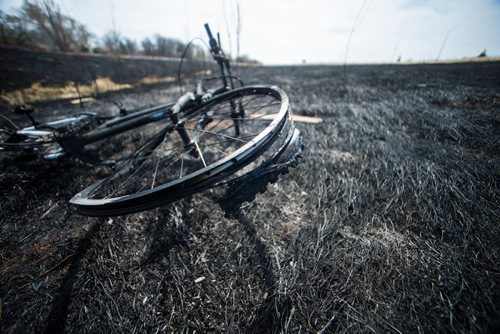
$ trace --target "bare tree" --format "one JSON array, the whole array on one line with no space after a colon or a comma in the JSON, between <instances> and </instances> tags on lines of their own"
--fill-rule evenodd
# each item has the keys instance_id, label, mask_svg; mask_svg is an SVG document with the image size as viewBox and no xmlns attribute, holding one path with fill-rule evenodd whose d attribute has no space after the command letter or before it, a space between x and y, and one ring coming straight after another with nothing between
<instances>
[{"instance_id":1,"label":"bare tree","mask_svg":"<svg viewBox=\"0 0 500 334\"><path fill-rule=\"evenodd\" d=\"M29 46L33 46L33 40L29 33L28 29L25 23L18 17L14 15L10 15L0 11L0 43L8 45Z\"/></svg>"},{"instance_id":2,"label":"bare tree","mask_svg":"<svg viewBox=\"0 0 500 334\"><path fill-rule=\"evenodd\" d=\"M93 53L127 54L134 55L140 52L149 56L180 57L184 54L187 59L203 59L207 58L207 52L202 48L193 44L185 51L187 45L178 39L166 37L158 34L152 37L143 39L139 44L132 39L122 36L118 30L112 29L99 39L88 31L85 26L74 19L62 13L58 5L52 0L24 0L23 4L16 15L10 15L0 11L0 43L5 44L44 48L50 50L89 52L92 39Z\"/></svg>"},{"instance_id":3,"label":"bare tree","mask_svg":"<svg viewBox=\"0 0 500 334\"><path fill-rule=\"evenodd\" d=\"M153 42L148 38L146 38L141 41L141 43L142 49L144 54L150 56L156 55L155 54L155 46Z\"/></svg>"},{"instance_id":4,"label":"bare tree","mask_svg":"<svg viewBox=\"0 0 500 334\"><path fill-rule=\"evenodd\" d=\"M184 50L185 44L179 40L172 38L168 38L158 34L154 36L156 45L155 48L155 54L159 56L170 57L180 57Z\"/></svg>"},{"instance_id":5,"label":"bare tree","mask_svg":"<svg viewBox=\"0 0 500 334\"><path fill-rule=\"evenodd\" d=\"M241 1L237 0L236 5L237 16L236 37L237 48L236 53L236 57L237 59L240 55L240 48L241 30L242 26L241 19L240 2Z\"/></svg>"},{"instance_id":6,"label":"bare tree","mask_svg":"<svg viewBox=\"0 0 500 334\"><path fill-rule=\"evenodd\" d=\"M116 54L120 53L120 45L122 37L121 36L119 32L115 30L111 30L106 33L102 38L102 40L103 46L107 53Z\"/></svg>"},{"instance_id":7,"label":"bare tree","mask_svg":"<svg viewBox=\"0 0 500 334\"><path fill-rule=\"evenodd\" d=\"M120 42L119 52L122 54L132 55L136 55L138 52L138 47L136 41L133 40L129 38L123 37Z\"/></svg>"},{"instance_id":8,"label":"bare tree","mask_svg":"<svg viewBox=\"0 0 500 334\"><path fill-rule=\"evenodd\" d=\"M21 8L19 15L19 19L27 22L29 32L40 45L49 49L54 49L62 51L89 51L89 40L91 36L85 26L74 19L63 14L58 5L51 0L25 0Z\"/></svg>"}]
</instances>

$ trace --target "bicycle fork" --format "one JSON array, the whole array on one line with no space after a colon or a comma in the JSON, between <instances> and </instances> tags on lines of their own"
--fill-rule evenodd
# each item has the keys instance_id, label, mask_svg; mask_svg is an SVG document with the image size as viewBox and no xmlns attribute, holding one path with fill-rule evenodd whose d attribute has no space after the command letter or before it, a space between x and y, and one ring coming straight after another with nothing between
<instances>
[{"instance_id":1,"label":"bicycle fork","mask_svg":"<svg viewBox=\"0 0 500 334\"><path fill-rule=\"evenodd\" d=\"M194 93L188 92L182 96L174 105L171 110L169 116L174 125L176 130L184 144L184 152L189 152L190 155L197 159L200 158L200 149L197 143L195 138L191 138L186 130L184 125L184 121L181 122L178 115L197 99Z\"/></svg>"},{"instance_id":2,"label":"bicycle fork","mask_svg":"<svg viewBox=\"0 0 500 334\"><path fill-rule=\"evenodd\" d=\"M183 152L187 152L196 159L200 158L205 166L206 164L203 155L199 146L195 135L190 135L185 127L185 121L178 118L188 108L204 100L202 96L188 92L181 97L174 105L171 110L169 116L174 125L176 130L180 137L184 145ZM231 100L229 105L231 112L231 117L234 123L234 136L239 138L241 131L242 119L244 118L245 114L244 108L241 102L236 102ZM207 125L213 121L213 118L209 111L205 111L203 117L194 125L200 133L204 133Z\"/></svg>"}]
</instances>

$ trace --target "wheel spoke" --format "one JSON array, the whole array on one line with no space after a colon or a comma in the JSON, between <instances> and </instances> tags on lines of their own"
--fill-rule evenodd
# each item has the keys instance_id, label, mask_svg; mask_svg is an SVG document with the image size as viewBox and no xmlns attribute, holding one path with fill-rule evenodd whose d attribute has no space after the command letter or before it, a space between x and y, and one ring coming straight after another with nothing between
<instances>
[{"instance_id":1,"label":"wheel spoke","mask_svg":"<svg viewBox=\"0 0 500 334\"><path fill-rule=\"evenodd\" d=\"M196 139L194 139L194 143L197 149L199 154L200 154L200 157L205 167L207 167L207 165L204 158L203 154L200 148Z\"/></svg>"},{"instance_id":2,"label":"wheel spoke","mask_svg":"<svg viewBox=\"0 0 500 334\"><path fill-rule=\"evenodd\" d=\"M181 161L180 174L179 178L182 178L183 174L184 158L184 154L182 154L181 157Z\"/></svg>"},{"instance_id":3,"label":"wheel spoke","mask_svg":"<svg viewBox=\"0 0 500 334\"><path fill-rule=\"evenodd\" d=\"M236 137L227 135L217 132L192 128L184 128L187 130L195 131L205 133L221 136L226 138L233 139L233 140L245 143L249 142Z\"/></svg>"},{"instance_id":4,"label":"wheel spoke","mask_svg":"<svg viewBox=\"0 0 500 334\"><path fill-rule=\"evenodd\" d=\"M151 189L153 189L155 184L157 174L160 158L158 157L156 165L155 170L153 177L152 183L151 185Z\"/></svg>"}]
</instances>

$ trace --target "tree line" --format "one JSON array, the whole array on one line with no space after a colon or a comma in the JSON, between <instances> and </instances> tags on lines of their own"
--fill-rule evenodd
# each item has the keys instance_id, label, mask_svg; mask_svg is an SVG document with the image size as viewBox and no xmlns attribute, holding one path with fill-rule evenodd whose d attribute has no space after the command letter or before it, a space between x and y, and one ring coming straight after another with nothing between
<instances>
[{"instance_id":1,"label":"tree line","mask_svg":"<svg viewBox=\"0 0 500 334\"><path fill-rule=\"evenodd\" d=\"M126 37L116 30L111 30L100 38L88 30L86 26L69 16L62 13L60 7L51 0L24 0L23 4L16 10L15 14L10 14L0 11L0 44L52 51L122 55L138 55L172 57L181 57L186 47L186 43L174 38L166 37L158 34L144 39L139 43L132 39ZM184 56L189 59L203 59L207 57L207 52L202 48L196 45L191 45Z\"/></svg>"}]
</instances>

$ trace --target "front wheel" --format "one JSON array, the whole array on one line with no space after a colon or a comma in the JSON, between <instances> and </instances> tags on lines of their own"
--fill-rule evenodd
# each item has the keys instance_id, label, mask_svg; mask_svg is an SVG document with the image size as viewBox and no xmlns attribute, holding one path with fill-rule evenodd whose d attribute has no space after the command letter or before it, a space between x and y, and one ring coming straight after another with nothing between
<instances>
[{"instance_id":1,"label":"front wheel","mask_svg":"<svg viewBox=\"0 0 500 334\"><path fill-rule=\"evenodd\" d=\"M108 216L128 214L149 209L178 200L214 186L224 180L239 177L273 154L273 146L285 131L289 132L293 126L290 117L290 109L286 93L277 87L263 86L248 86L227 92L180 114L177 123L168 125L152 139L139 149L131 159L121 165L113 176L95 183L73 197L70 201L80 214L95 216Z\"/></svg>"}]
</instances>

